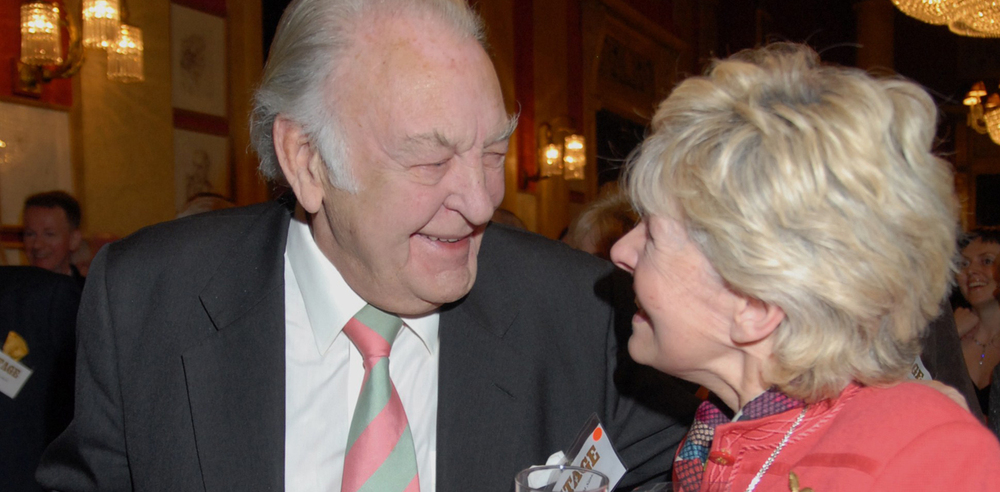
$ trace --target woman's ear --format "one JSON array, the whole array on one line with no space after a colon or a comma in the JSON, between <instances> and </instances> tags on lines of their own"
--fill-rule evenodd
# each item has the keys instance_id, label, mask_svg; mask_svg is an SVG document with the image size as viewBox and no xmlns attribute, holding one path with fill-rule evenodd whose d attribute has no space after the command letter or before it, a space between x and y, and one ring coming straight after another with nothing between
<instances>
[{"instance_id":1,"label":"woman's ear","mask_svg":"<svg viewBox=\"0 0 1000 492\"><path fill-rule=\"evenodd\" d=\"M785 318L785 314L782 308L755 298L745 296L741 296L737 304L731 336L732 340L739 344L752 344L765 339L770 336Z\"/></svg>"},{"instance_id":2,"label":"woman's ear","mask_svg":"<svg viewBox=\"0 0 1000 492\"><path fill-rule=\"evenodd\" d=\"M312 214L317 213L322 205L325 194L326 174L326 168L318 151L314 148L303 129L298 123L279 115L274 122L272 130L274 146L279 165L289 185L296 196L298 202L306 212Z\"/></svg>"}]
</instances>

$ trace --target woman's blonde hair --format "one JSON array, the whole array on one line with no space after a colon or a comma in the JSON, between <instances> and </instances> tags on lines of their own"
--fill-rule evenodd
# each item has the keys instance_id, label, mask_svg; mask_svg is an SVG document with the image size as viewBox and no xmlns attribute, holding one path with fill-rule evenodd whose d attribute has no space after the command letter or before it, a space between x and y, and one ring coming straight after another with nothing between
<instances>
[{"instance_id":1,"label":"woman's blonde hair","mask_svg":"<svg viewBox=\"0 0 1000 492\"><path fill-rule=\"evenodd\" d=\"M936 316L954 271L957 208L950 166L931 152L937 111L931 97L916 84L897 78L875 78L858 69L820 65L818 55L805 45L775 44L715 61L705 76L685 79L659 107L640 155L630 163L627 181L630 196L640 214L670 216L685 223L690 236L732 290L783 308L786 318L776 331L773 359L763 377L790 396L813 401L835 395L852 380L867 384L882 384L902 379L919 353L919 339L929 320Z\"/></svg>"}]
</instances>

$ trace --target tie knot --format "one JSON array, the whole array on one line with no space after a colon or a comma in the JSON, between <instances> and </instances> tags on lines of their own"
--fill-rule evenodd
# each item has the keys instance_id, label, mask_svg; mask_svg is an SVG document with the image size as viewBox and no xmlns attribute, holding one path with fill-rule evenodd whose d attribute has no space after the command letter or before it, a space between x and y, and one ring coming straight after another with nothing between
<instances>
[{"instance_id":1,"label":"tie knot","mask_svg":"<svg viewBox=\"0 0 1000 492\"><path fill-rule=\"evenodd\" d=\"M344 328L345 333L358 349L366 361L371 358L381 358L389 356L392 343L402 327L402 320L398 317L380 310L367 303L347 324Z\"/></svg>"}]
</instances>

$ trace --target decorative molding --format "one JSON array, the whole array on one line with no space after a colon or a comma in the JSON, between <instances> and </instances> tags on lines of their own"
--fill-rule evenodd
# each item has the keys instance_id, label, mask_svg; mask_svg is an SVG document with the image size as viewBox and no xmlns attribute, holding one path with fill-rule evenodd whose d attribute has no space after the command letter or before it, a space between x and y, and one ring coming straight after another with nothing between
<instances>
[{"instance_id":1,"label":"decorative molding","mask_svg":"<svg viewBox=\"0 0 1000 492\"><path fill-rule=\"evenodd\" d=\"M602 4L633 28L660 44L672 47L680 52L688 49L687 43L671 33L658 24L648 19L639 12L622 0L599 0Z\"/></svg>"},{"instance_id":2,"label":"decorative molding","mask_svg":"<svg viewBox=\"0 0 1000 492\"><path fill-rule=\"evenodd\" d=\"M228 119L224 117L195 112L173 107L173 124L174 128L221 136L229 136L229 123Z\"/></svg>"},{"instance_id":3,"label":"decorative molding","mask_svg":"<svg viewBox=\"0 0 1000 492\"><path fill-rule=\"evenodd\" d=\"M23 249L23 227L16 225L0 225L0 248L7 249Z\"/></svg>"},{"instance_id":4,"label":"decorative molding","mask_svg":"<svg viewBox=\"0 0 1000 492\"><path fill-rule=\"evenodd\" d=\"M225 18L227 15L226 0L171 0L172 3L183 6L209 14Z\"/></svg>"},{"instance_id":5,"label":"decorative molding","mask_svg":"<svg viewBox=\"0 0 1000 492\"><path fill-rule=\"evenodd\" d=\"M656 84L653 60L630 48L611 34L605 38L599 57L598 77L603 80L623 85L645 96L652 98L656 98L655 89Z\"/></svg>"}]
</instances>

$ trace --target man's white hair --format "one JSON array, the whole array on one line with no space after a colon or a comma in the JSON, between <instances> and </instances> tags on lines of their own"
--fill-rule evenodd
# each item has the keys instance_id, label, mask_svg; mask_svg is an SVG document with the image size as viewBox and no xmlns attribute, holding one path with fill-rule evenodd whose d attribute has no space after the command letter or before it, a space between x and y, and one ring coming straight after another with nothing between
<instances>
[{"instance_id":1,"label":"man's white hair","mask_svg":"<svg viewBox=\"0 0 1000 492\"><path fill-rule=\"evenodd\" d=\"M346 160L346 151L341 132L341 123L328 95L331 90L331 78L340 65L342 56L356 39L355 33L362 22L378 15L414 15L433 18L452 28L460 35L485 44L484 30L480 17L462 0L296 0L284 11L272 44L261 82L254 95L250 123L251 142L259 156L261 173L268 179L280 182L284 180L275 152L272 133L275 118L281 115L300 125L325 162L332 186L349 191L356 191L356 185Z\"/></svg>"}]
</instances>

